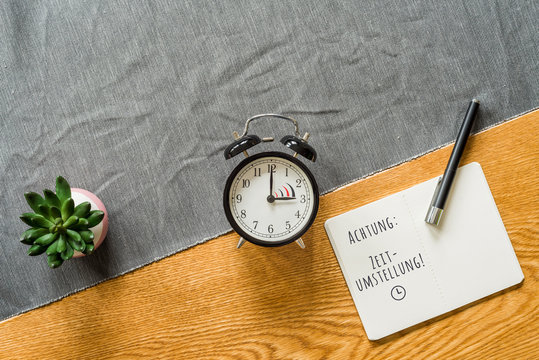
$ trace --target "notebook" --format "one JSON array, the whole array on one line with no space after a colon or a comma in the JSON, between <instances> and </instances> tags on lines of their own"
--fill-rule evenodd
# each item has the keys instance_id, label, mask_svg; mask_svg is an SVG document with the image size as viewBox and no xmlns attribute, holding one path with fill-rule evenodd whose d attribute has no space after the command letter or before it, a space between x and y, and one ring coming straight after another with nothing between
<instances>
[{"instance_id":1,"label":"notebook","mask_svg":"<svg viewBox=\"0 0 539 360\"><path fill-rule=\"evenodd\" d=\"M481 167L478 163L471 163L458 169L439 227L435 227L426 223L424 219L439 177L327 220L325 228L369 340L376 340L432 318L522 282L524 277Z\"/></svg>"}]
</instances>

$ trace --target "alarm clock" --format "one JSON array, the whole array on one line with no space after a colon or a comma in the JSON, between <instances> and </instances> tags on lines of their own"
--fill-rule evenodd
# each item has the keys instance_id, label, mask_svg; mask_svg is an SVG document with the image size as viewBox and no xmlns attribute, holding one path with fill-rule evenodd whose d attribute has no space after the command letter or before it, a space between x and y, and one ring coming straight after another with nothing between
<instances>
[{"instance_id":1,"label":"alarm clock","mask_svg":"<svg viewBox=\"0 0 539 360\"><path fill-rule=\"evenodd\" d=\"M317 154L313 147L307 143L309 132L301 138L297 121L290 117L278 114L262 114L251 117L246 121L244 130L241 136L234 132L235 141L224 150L226 160L242 153L245 157L233 170L226 181L223 197L224 211L231 226L241 236L236 248L239 248L247 241L257 245L272 247L285 245L295 241L302 248L306 247L301 237L312 225L316 217L319 204L319 190L314 176L304 163L297 158L299 155L313 162L316 160ZM283 119L293 123L295 130L294 135L285 135L280 142L295 153L291 155L277 151L262 152L250 156L246 151L259 143L275 141L273 137L262 137L248 133L250 122L263 118Z\"/></svg>"}]
</instances>

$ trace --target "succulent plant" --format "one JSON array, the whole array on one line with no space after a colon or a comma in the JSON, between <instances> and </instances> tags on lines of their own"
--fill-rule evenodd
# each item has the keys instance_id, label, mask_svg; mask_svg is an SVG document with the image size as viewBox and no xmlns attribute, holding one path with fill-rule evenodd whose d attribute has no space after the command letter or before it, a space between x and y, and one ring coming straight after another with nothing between
<instances>
[{"instance_id":1,"label":"succulent plant","mask_svg":"<svg viewBox=\"0 0 539 360\"><path fill-rule=\"evenodd\" d=\"M94 235L90 228L99 224L104 216L104 212L97 210L90 211L91 206L89 202L83 202L75 207L71 194L70 184L60 175L56 180L56 193L47 189L43 191L44 197L34 192L28 192L24 194L27 202L34 212L21 214L20 219L31 227L22 234L20 240L23 244L30 245L27 255L34 256L39 255L45 252L47 256L47 262L50 268L57 268L66 260L72 258L75 250L88 255L92 253L94 249L93 239Z\"/></svg>"}]
</instances>

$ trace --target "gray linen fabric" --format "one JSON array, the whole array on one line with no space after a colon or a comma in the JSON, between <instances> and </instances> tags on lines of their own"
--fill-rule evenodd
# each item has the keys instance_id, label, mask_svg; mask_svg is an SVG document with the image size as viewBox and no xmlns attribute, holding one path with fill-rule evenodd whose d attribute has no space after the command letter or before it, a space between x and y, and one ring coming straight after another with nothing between
<instances>
[{"instance_id":1,"label":"gray linen fabric","mask_svg":"<svg viewBox=\"0 0 539 360\"><path fill-rule=\"evenodd\" d=\"M372 0L332 2L320 1L247 2L239 1L4 1L0 5L0 319L26 311L196 244L230 229L221 208L223 181L241 158L225 161L221 151L232 141L231 131L242 130L246 118L257 113L278 112L296 116L302 131L309 131L320 160L309 165L324 191L400 162L454 140L469 100L477 96L482 104L475 131L536 107L538 103L538 10L536 1L388 1ZM27 247L17 241L25 226L17 217L28 209L22 193L54 187L55 176L62 174L72 185L93 191L105 202L111 216L108 238L93 256L66 262L57 270L48 269L44 255L34 259L25 254ZM254 134L280 137L293 131L289 122L269 121L253 123ZM287 151L279 142L258 147Z\"/></svg>"}]
</instances>

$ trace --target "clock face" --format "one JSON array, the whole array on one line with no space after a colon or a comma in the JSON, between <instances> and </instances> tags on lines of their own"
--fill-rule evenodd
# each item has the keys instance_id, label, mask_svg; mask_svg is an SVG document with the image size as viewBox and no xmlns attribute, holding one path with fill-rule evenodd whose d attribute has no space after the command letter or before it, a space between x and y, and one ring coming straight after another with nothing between
<instances>
[{"instance_id":1,"label":"clock face","mask_svg":"<svg viewBox=\"0 0 539 360\"><path fill-rule=\"evenodd\" d=\"M298 160L286 154L278 152L267 152L251 156L243 160L234 170L227 181L224 193L224 204L226 216L234 229L245 239L258 245L271 246L283 245L298 239L312 224L317 213L319 197L317 185L310 171Z\"/></svg>"}]
</instances>

